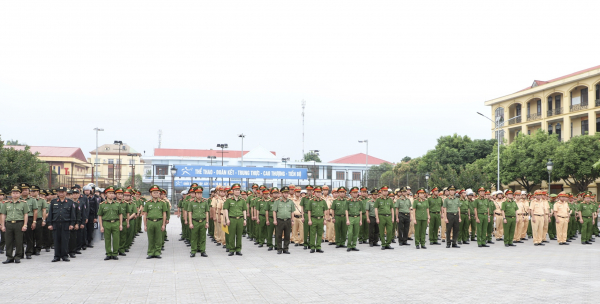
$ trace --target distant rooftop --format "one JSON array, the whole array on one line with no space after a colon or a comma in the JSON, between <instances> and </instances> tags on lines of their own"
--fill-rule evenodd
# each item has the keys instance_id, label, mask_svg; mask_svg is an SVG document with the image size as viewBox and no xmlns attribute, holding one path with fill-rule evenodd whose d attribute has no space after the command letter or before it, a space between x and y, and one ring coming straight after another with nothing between
<instances>
[{"instance_id":1,"label":"distant rooftop","mask_svg":"<svg viewBox=\"0 0 600 304\"><path fill-rule=\"evenodd\" d=\"M333 160L328 163L352 164L365 164L366 160L366 154L362 153L358 153ZM371 165L379 165L383 163L387 163L391 164L391 162L368 155L368 164Z\"/></svg>"},{"instance_id":2,"label":"distant rooftop","mask_svg":"<svg viewBox=\"0 0 600 304\"><path fill-rule=\"evenodd\" d=\"M30 151L33 153L39 153L39 157L71 157L80 160L85 163L87 163L87 161L84 154L80 148L72 147L61 147L39 146L30 146ZM17 150L24 150L26 146L3 146L6 148L11 148Z\"/></svg>"},{"instance_id":3,"label":"distant rooftop","mask_svg":"<svg viewBox=\"0 0 600 304\"><path fill-rule=\"evenodd\" d=\"M202 157L215 156L221 158L221 154L225 158L241 158L242 151L238 150L223 150L223 155L221 149L211 149L207 150L203 149L176 149L158 148L154 148L154 156L164 156L187 157ZM243 154L246 155L250 151L243 151ZM276 154L273 150L269 152L276 156Z\"/></svg>"}]
</instances>

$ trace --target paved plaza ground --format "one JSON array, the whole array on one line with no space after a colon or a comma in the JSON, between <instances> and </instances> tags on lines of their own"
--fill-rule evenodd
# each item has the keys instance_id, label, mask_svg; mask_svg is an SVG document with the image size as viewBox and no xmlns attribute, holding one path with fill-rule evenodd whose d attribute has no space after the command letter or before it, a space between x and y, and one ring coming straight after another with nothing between
<instances>
[{"instance_id":1,"label":"paved plaza ground","mask_svg":"<svg viewBox=\"0 0 600 304\"><path fill-rule=\"evenodd\" d=\"M430 246L425 250L416 250L413 245L384 251L379 248L359 245L360 252L349 252L324 244L325 254L311 253L301 247L291 247L291 255L279 255L265 248L258 248L244 238L243 256L228 256L222 248L210 243L207 248L208 258L189 258L189 247L178 241L180 229L179 221L175 220L168 227L169 238L162 259L146 259L146 233L137 238L132 250L119 260L104 261L104 245L99 242L70 262L50 263L53 254L44 252L31 260L23 260L21 264L0 265L0 287L1 303L269 303L353 303L438 302L484 303L527 302L566 303L597 302L600 289L600 240L592 245L583 246L576 241L569 246L558 246L555 240L543 247L534 247L531 240L514 248L506 248L499 242L489 248L478 248L476 244L464 245L459 249L447 249L443 246Z\"/></svg>"}]
</instances>

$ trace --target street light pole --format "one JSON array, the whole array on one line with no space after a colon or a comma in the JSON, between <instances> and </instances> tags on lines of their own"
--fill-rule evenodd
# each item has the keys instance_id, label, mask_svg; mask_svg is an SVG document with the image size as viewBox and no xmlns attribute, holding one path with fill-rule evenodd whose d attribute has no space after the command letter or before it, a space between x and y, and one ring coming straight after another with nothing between
<instances>
[{"instance_id":1,"label":"street light pole","mask_svg":"<svg viewBox=\"0 0 600 304\"><path fill-rule=\"evenodd\" d=\"M287 162L291 159L288 157L286 158L282 158L282 162L284 163L284 168L287 168ZM284 186L284 185L286 181L286 180L285 178L283 182L282 180L282 186Z\"/></svg>"},{"instance_id":2,"label":"street light pole","mask_svg":"<svg viewBox=\"0 0 600 304\"><path fill-rule=\"evenodd\" d=\"M171 187L172 195L172 206L176 203L175 188L174 183L174 179L177 172L177 168L173 165L170 171L171 171L172 183Z\"/></svg>"},{"instance_id":3,"label":"street light pole","mask_svg":"<svg viewBox=\"0 0 600 304\"><path fill-rule=\"evenodd\" d=\"M429 192L429 188L428 181L430 177L430 173L428 171L425 175L426 181L426 189L427 193Z\"/></svg>"},{"instance_id":4,"label":"street light pole","mask_svg":"<svg viewBox=\"0 0 600 304\"><path fill-rule=\"evenodd\" d=\"M497 144L497 189L495 190L499 191L500 189L500 136L499 129L503 127L505 122L500 122L500 116L496 116L495 127L495 133L498 141ZM476 113L486 118L492 122L494 122L493 120L479 112ZM521 116L519 115L506 120L508 122Z\"/></svg>"},{"instance_id":5,"label":"street light pole","mask_svg":"<svg viewBox=\"0 0 600 304\"><path fill-rule=\"evenodd\" d=\"M131 183L131 187L135 189L135 163L133 157L136 155L132 153L128 153L128 155L126 155L131 157L131 161L132 175L131 173L132 178Z\"/></svg>"},{"instance_id":6,"label":"street light pole","mask_svg":"<svg viewBox=\"0 0 600 304\"><path fill-rule=\"evenodd\" d=\"M366 157L365 174L365 186L368 187L368 140L366 139L364 140L359 140L359 143L366 143Z\"/></svg>"},{"instance_id":7,"label":"street light pole","mask_svg":"<svg viewBox=\"0 0 600 304\"><path fill-rule=\"evenodd\" d=\"M549 176L548 181L548 195L552 194L551 193L551 189L550 185L551 181L551 173L553 169L553 163L551 159L549 159L548 163L545 165L547 165L548 175Z\"/></svg>"},{"instance_id":8,"label":"street light pole","mask_svg":"<svg viewBox=\"0 0 600 304\"><path fill-rule=\"evenodd\" d=\"M244 164L243 158L244 154L243 143L245 136L243 133L237 136L240 137L242 141L241 144L242 144L241 149L241 165L243 168Z\"/></svg>"},{"instance_id":9,"label":"street light pole","mask_svg":"<svg viewBox=\"0 0 600 304\"><path fill-rule=\"evenodd\" d=\"M222 168L224 165L224 149L227 148L228 148L228 144L217 144L217 147L222 149ZM223 183L223 177L222 179L222 185Z\"/></svg>"},{"instance_id":10,"label":"street light pole","mask_svg":"<svg viewBox=\"0 0 600 304\"><path fill-rule=\"evenodd\" d=\"M119 153L118 163L117 180L118 187L121 187L121 180L120 182L121 174L121 162L120 157L121 145L123 144L122 141L119 141L115 140L114 143L116 145L118 145ZM115 175L114 173L113 176Z\"/></svg>"},{"instance_id":11,"label":"street light pole","mask_svg":"<svg viewBox=\"0 0 600 304\"><path fill-rule=\"evenodd\" d=\"M206 158L210 159L210 166L212 166L212 163L213 159L216 159L216 156L209 156ZM209 188L212 188L212 177L210 177L209 180Z\"/></svg>"},{"instance_id":12,"label":"street light pole","mask_svg":"<svg viewBox=\"0 0 600 304\"><path fill-rule=\"evenodd\" d=\"M98 132L101 131L105 131L103 130L105 129L96 127L96 128L93 129L96 131L96 148L94 166L94 175L93 180L94 178L94 183L96 186L97 188L98 184L98 176L97 172L98 160Z\"/></svg>"}]
</instances>

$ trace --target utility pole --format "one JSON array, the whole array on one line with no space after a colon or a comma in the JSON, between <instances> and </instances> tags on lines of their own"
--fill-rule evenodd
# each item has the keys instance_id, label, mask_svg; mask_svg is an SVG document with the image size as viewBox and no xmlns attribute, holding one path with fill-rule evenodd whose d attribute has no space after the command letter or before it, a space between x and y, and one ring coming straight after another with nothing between
<instances>
[{"instance_id":1,"label":"utility pole","mask_svg":"<svg viewBox=\"0 0 600 304\"><path fill-rule=\"evenodd\" d=\"M302 157L304 158L305 153L304 146L305 141L304 130L305 130L304 125L305 110L306 102L305 100L302 100L302 130Z\"/></svg>"},{"instance_id":2,"label":"utility pole","mask_svg":"<svg viewBox=\"0 0 600 304\"><path fill-rule=\"evenodd\" d=\"M105 129L96 127L96 128L93 129L96 131L96 148L95 152L96 156L94 162L94 185L98 186L98 175L97 171L98 167L98 132L101 131L105 131L103 130ZM51 178L49 181L50 181L51 184Z\"/></svg>"},{"instance_id":3,"label":"utility pole","mask_svg":"<svg viewBox=\"0 0 600 304\"><path fill-rule=\"evenodd\" d=\"M158 146L159 150L161 148L162 138L162 130L159 130L158 133Z\"/></svg>"}]
</instances>

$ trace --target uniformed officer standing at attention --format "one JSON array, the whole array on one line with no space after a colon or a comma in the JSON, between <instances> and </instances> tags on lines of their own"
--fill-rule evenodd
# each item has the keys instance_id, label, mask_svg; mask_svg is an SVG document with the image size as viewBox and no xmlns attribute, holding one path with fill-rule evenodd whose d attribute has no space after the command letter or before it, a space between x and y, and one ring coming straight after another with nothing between
<instances>
[{"instance_id":1,"label":"uniformed officer standing at attention","mask_svg":"<svg viewBox=\"0 0 600 304\"><path fill-rule=\"evenodd\" d=\"M360 228L362 225L362 216L364 209L364 204L358 197L359 191L359 187L352 187L350 191L351 198L346 201L346 209L345 211L346 223L345 223L348 227L348 233L347 252L354 251L360 251L356 247L357 240L360 232Z\"/></svg>"},{"instance_id":2,"label":"uniformed officer standing at attention","mask_svg":"<svg viewBox=\"0 0 600 304\"><path fill-rule=\"evenodd\" d=\"M300 193L301 190L300 187L294 187L294 190L292 194L292 184L290 187L290 194L294 196L290 198L294 202L295 210L293 214L292 233L291 239L290 241L295 243L295 246L299 246L303 245L304 239L303 232L304 230L302 220L303 209L300 205L301 200Z\"/></svg>"},{"instance_id":3,"label":"uniformed officer standing at attention","mask_svg":"<svg viewBox=\"0 0 600 304\"><path fill-rule=\"evenodd\" d=\"M438 236L438 232L441 224L441 210L443 202L441 197L438 196L439 190L436 186L431 190L432 196L427 199L428 203L429 211L431 218L429 225L429 235L430 245L441 245L437 240Z\"/></svg>"},{"instance_id":4,"label":"uniformed officer standing at attention","mask_svg":"<svg viewBox=\"0 0 600 304\"><path fill-rule=\"evenodd\" d=\"M404 186L400 191L400 197L396 201L394 205L395 211L397 215L396 222L398 226L398 242L400 246L406 245L410 245L407 243L408 237L408 233L410 225L411 219L411 215L412 205L410 201L407 196L407 191Z\"/></svg>"},{"instance_id":5,"label":"uniformed officer standing at attention","mask_svg":"<svg viewBox=\"0 0 600 304\"><path fill-rule=\"evenodd\" d=\"M318 252L322 253L324 252L321 248L322 241L321 236L323 233L324 218L324 214L328 211L327 205L324 199L322 199L322 190L321 186L315 186L314 189L314 196L309 200L308 204L303 208L308 209L308 226L310 226L310 246L311 248L310 253Z\"/></svg>"},{"instance_id":6,"label":"uniformed officer standing at attention","mask_svg":"<svg viewBox=\"0 0 600 304\"><path fill-rule=\"evenodd\" d=\"M163 232L166 227L166 213L169 211L166 205L160 198L160 188L156 185L152 185L149 190L152 197L152 199L146 202L143 212L144 220L144 229L147 233L148 241L147 259L156 258L161 259L161 249L163 242Z\"/></svg>"},{"instance_id":7,"label":"uniformed officer standing at attention","mask_svg":"<svg viewBox=\"0 0 600 304\"><path fill-rule=\"evenodd\" d=\"M228 245L230 249L229 256L237 255L241 256L243 227L247 224L247 208L246 201L241 198L240 193L240 184L232 184L233 197L226 200L223 206L224 216L227 221L226 224L228 226L230 236L228 240L232 243Z\"/></svg>"},{"instance_id":8,"label":"uniformed officer standing at attention","mask_svg":"<svg viewBox=\"0 0 600 304\"><path fill-rule=\"evenodd\" d=\"M459 233L459 225L461 221L460 212L460 207L461 203L459 198L455 197L455 190L456 190L454 186L448 187L449 195L443 202L442 210L444 221L443 225L446 225L446 239L447 241L446 248L450 248L451 246L454 248L461 248L457 245L457 241Z\"/></svg>"},{"instance_id":9,"label":"uniformed officer standing at attention","mask_svg":"<svg viewBox=\"0 0 600 304\"><path fill-rule=\"evenodd\" d=\"M21 192L21 199L27 202L29 210L28 215L28 222L27 229L24 236L27 248L25 254L27 259L31 259L31 256L34 252L34 231L37 227L36 221L38 212L37 199L30 197L29 194L30 189L29 185L25 183L20 183Z\"/></svg>"},{"instance_id":10,"label":"uniformed officer standing at attention","mask_svg":"<svg viewBox=\"0 0 600 304\"><path fill-rule=\"evenodd\" d=\"M127 231L125 240L120 242L124 245L123 246L124 252L128 252L131 247L135 233L135 219L137 212L137 208L136 204L132 201L133 193L133 189L126 189L124 192L124 198L123 202L125 206L127 214L126 223L126 227Z\"/></svg>"},{"instance_id":11,"label":"uniformed officer standing at attention","mask_svg":"<svg viewBox=\"0 0 600 304\"><path fill-rule=\"evenodd\" d=\"M558 201L554 203L553 209L553 213L556 219L556 228L558 244L561 245L568 245L567 235L568 229L569 219L571 211L568 202L568 196L564 191L558 194Z\"/></svg>"},{"instance_id":12,"label":"uniformed officer standing at attention","mask_svg":"<svg viewBox=\"0 0 600 304\"><path fill-rule=\"evenodd\" d=\"M46 222L48 229L53 232L54 248L54 258L51 262L57 262L61 259L66 262L70 261L68 257L70 233L73 230L76 223L76 209L74 203L66 197L67 187L59 187L57 192L58 196L50 202L48 214Z\"/></svg>"},{"instance_id":13,"label":"uniformed officer standing at attention","mask_svg":"<svg viewBox=\"0 0 600 304\"><path fill-rule=\"evenodd\" d=\"M346 217L345 213L347 208L346 189L345 187L338 187L338 198L332 202L330 212L332 216L335 229L335 238L336 248L346 248L345 243L346 243L347 231L348 227L346 223Z\"/></svg>"},{"instance_id":14,"label":"uniformed officer standing at attention","mask_svg":"<svg viewBox=\"0 0 600 304\"><path fill-rule=\"evenodd\" d=\"M375 211L375 203L376 197L378 190L376 189L372 189L369 196L369 199L366 204L367 221L369 225L369 246L371 247L375 246L379 246L378 242L379 238L379 224L377 223Z\"/></svg>"},{"instance_id":15,"label":"uniformed officer standing at attention","mask_svg":"<svg viewBox=\"0 0 600 304\"><path fill-rule=\"evenodd\" d=\"M428 201L425 197L426 191L422 188L417 191L418 198L413 201L413 215L412 217L415 228L415 243L417 249L424 248L422 249L427 249L425 241L426 230L430 220L430 216L429 212ZM438 233L436 232L429 232L432 233Z\"/></svg>"},{"instance_id":16,"label":"uniformed officer standing at attention","mask_svg":"<svg viewBox=\"0 0 600 304\"><path fill-rule=\"evenodd\" d=\"M503 221L503 240L506 247L516 246L513 242L518 219L516 214L519 209L519 207L514 200L513 192L509 189L506 193L507 199L503 201L500 208Z\"/></svg>"},{"instance_id":17,"label":"uniformed officer standing at attention","mask_svg":"<svg viewBox=\"0 0 600 304\"><path fill-rule=\"evenodd\" d=\"M82 254L77 248L78 238L78 231L80 227L81 219L81 209L79 199L79 189L73 189L71 190L67 190L67 194L71 192L72 201L74 205L76 216L75 224L73 230L70 231L69 244L69 256L72 258L76 258L76 254Z\"/></svg>"},{"instance_id":18,"label":"uniformed officer standing at attention","mask_svg":"<svg viewBox=\"0 0 600 304\"><path fill-rule=\"evenodd\" d=\"M124 228L122 227L123 215L120 204L115 201L115 186L109 186L104 191L107 198L99 207L98 213L100 225L100 230L103 234L104 232L106 256L104 260L109 260L111 259L118 260L117 256L119 252L120 232Z\"/></svg>"},{"instance_id":19,"label":"uniformed officer standing at attention","mask_svg":"<svg viewBox=\"0 0 600 304\"><path fill-rule=\"evenodd\" d=\"M292 224L292 215L295 210L295 204L289 197L289 187L285 186L281 190L282 197L276 200L272 206L273 217L276 228L275 236L276 246L278 250L277 254L290 254L289 250L290 236ZM283 234L283 240L281 237Z\"/></svg>"},{"instance_id":20,"label":"uniformed officer standing at attention","mask_svg":"<svg viewBox=\"0 0 600 304\"><path fill-rule=\"evenodd\" d=\"M383 186L380 190L382 194L381 198L377 198L374 203L376 222L379 226L379 230L380 236L382 242L381 246L381 250L390 249L395 249L390 246L393 238L395 238L394 231L393 227L395 222L393 208L394 210L394 203L392 199L388 197L388 186Z\"/></svg>"},{"instance_id":21,"label":"uniformed officer standing at attention","mask_svg":"<svg viewBox=\"0 0 600 304\"><path fill-rule=\"evenodd\" d=\"M5 241L5 233L2 229L2 227L0 227L0 254L4 254ZM5 195L2 189L0 189L0 211L5 203ZM0 218L1 220L2 216L0 213Z\"/></svg>"},{"instance_id":22,"label":"uniformed officer standing at attention","mask_svg":"<svg viewBox=\"0 0 600 304\"><path fill-rule=\"evenodd\" d=\"M460 203L461 201L460 210L461 221L459 224L459 235L458 244L469 244L469 238L470 214L470 208L469 203L470 201L468 197L472 197L473 193L471 189L468 189L468 193L466 190L462 189L460 192Z\"/></svg>"},{"instance_id":23,"label":"uniformed officer standing at attention","mask_svg":"<svg viewBox=\"0 0 600 304\"><path fill-rule=\"evenodd\" d=\"M40 189L37 185L32 185L30 191L31 197L37 200L38 209L36 221L36 229L32 232L34 232L34 243L35 249L33 254L39 256L45 242L43 236L43 231L45 228L45 219L48 208L48 204L45 198L40 197Z\"/></svg>"},{"instance_id":24,"label":"uniformed officer standing at attention","mask_svg":"<svg viewBox=\"0 0 600 304\"><path fill-rule=\"evenodd\" d=\"M7 259L2 264L15 263L19 263L23 256L23 234L27 229L29 208L27 202L21 199L21 189L18 185L11 188L11 199L2 204L0 211L0 226L6 237L6 253ZM13 254L13 248L16 248L14 255Z\"/></svg>"},{"instance_id":25,"label":"uniformed officer standing at attention","mask_svg":"<svg viewBox=\"0 0 600 304\"><path fill-rule=\"evenodd\" d=\"M310 185L307 185L305 189L306 189L306 196L302 197L300 205L303 209L304 213L303 214L303 218L302 218L304 225L304 242L303 242L305 251L307 249L308 249L311 243L310 240L310 232L311 226L306 224L310 220L310 216L308 214L308 209L311 198L312 200L314 187Z\"/></svg>"},{"instance_id":26,"label":"uniformed officer standing at attention","mask_svg":"<svg viewBox=\"0 0 600 304\"><path fill-rule=\"evenodd\" d=\"M364 187L360 187L360 194L359 198L363 204L363 215L361 221L362 221L362 225L360 228L359 240L359 244L368 243L369 233L369 228L368 217L367 213L368 207L367 202L369 201L368 192L368 188Z\"/></svg>"},{"instance_id":27,"label":"uniformed officer standing at attention","mask_svg":"<svg viewBox=\"0 0 600 304\"><path fill-rule=\"evenodd\" d=\"M197 186L192 189L196 194L196 198L188 201L186 213L188 216L188 220L190 232L191 244L191 250L190 257L195 257L196 252L200 252L202 257L208 257L205 251L206 247L206 231L209 226L208 222L210 207L208 200L202 197L203 187Z\"/></svg>"},{"instance_id":28,"label":"uniformed officer standing at attention","mask_svg":"<svg viewBox=\"0 0 600 304\"><path fill-rule=\"evenodd\" d=\"M477 239L478 247L490 247L486 244L487 240L487 230L488 222L490 218L489 213L489 204L485 197L486 190L482 187L478 189L479 197L475 200L474 205L474 212L476 217L477 229Z\"/></svg>"}]
</instances>

